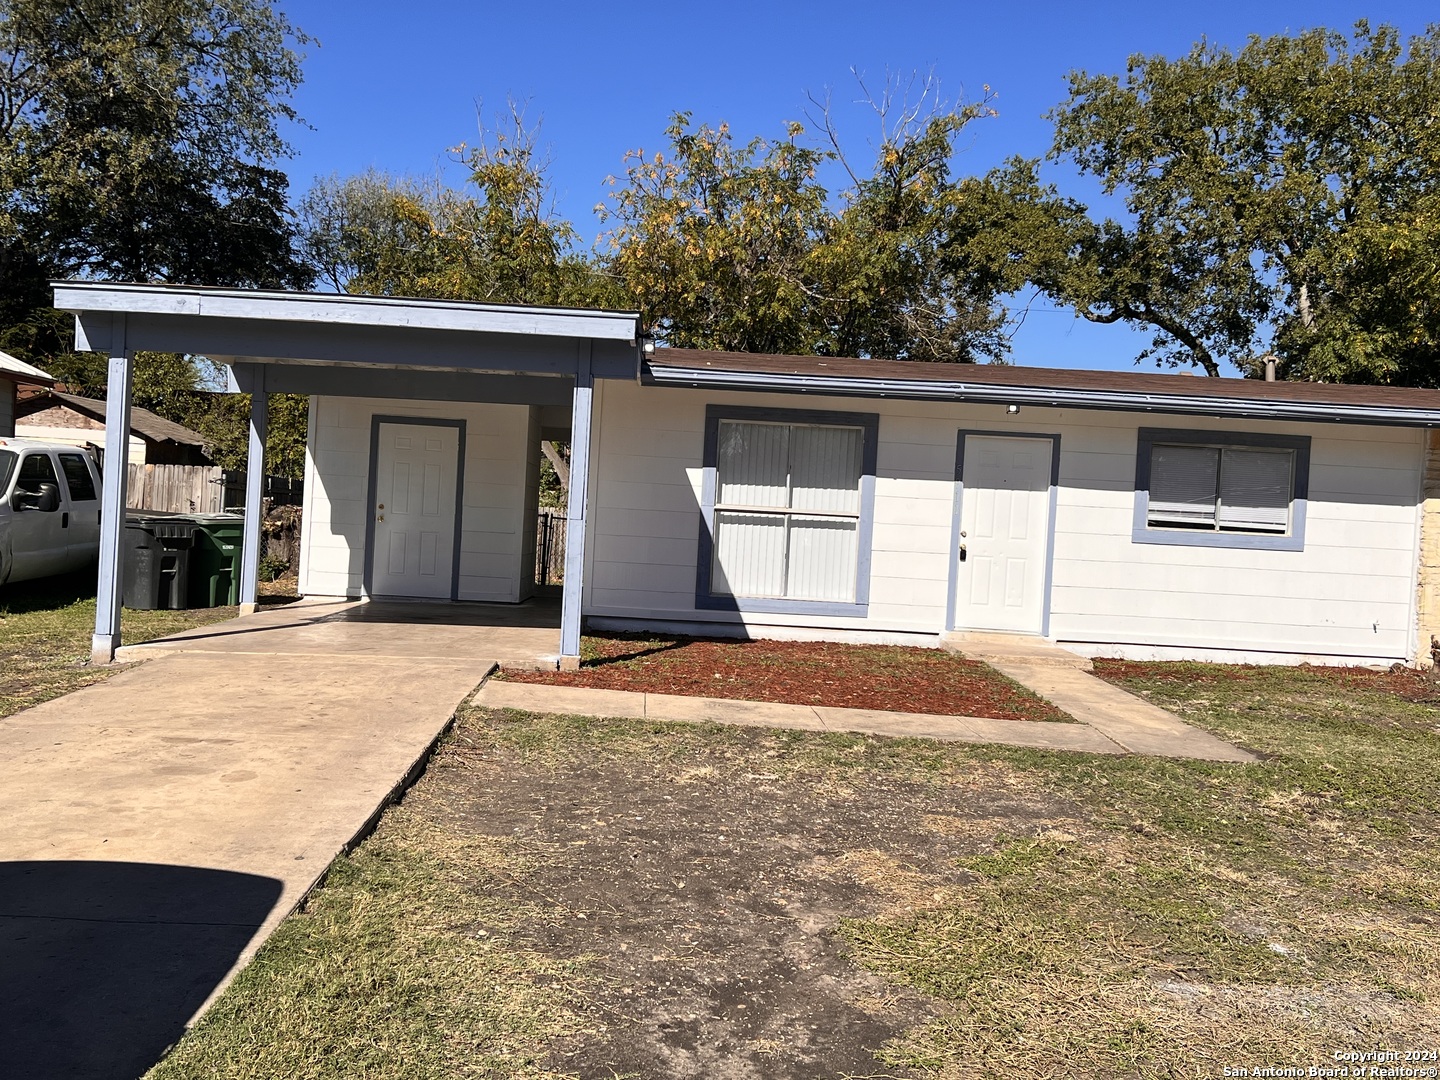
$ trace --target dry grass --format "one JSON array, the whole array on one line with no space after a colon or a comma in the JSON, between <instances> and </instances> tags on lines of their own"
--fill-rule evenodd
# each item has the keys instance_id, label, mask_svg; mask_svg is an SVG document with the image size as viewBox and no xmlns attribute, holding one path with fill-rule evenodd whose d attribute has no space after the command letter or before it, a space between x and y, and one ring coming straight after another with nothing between
<instances>
[{"instance_id":1,"label":"dry grass","mask_svg":"<svg viewBox=\"0 0 1440 1080\"><path fill-rule=\"evenodd\" d=\"M1440 718L1423 683L1193 665L1136 665L1109 674L1195 723L1266 755L1251 766L982 748L853 736L470 712L441 758L448 788L428 776L273 942L155 1077L546 1076L546 1042L585 1045L587 1006L601 992L590 960L548 954L544 942L559 908L517 885L542 864L551 883L591 871L587 844L540 849L474 835L452 803L464 769L493 767L556 784L585 774L587 812L618 829L629 804L593 776L653 777L679 799L743 784L764 785L783 806L813 798L890 809L901 792L919 839L889 840L883 830L849 845L827 836L823 855L804 819L730 838L733 843L779 846L816 881L835 881L847 915L815 932L842 934L852 961L884 978L853 1004L905 1031L884 1045L874 1074L928 1077L1178 1077L1219 1075L1224 1065L1321 1065L1336 1051L1440 1045L1440 798L1435 780ZM664 1011L668 998L646 986L609 987L638 1013ZM781 1046L755 1048L760 1076L786 1076Z\"/></svg>"},{"instance_id":2,"label":"dry grass","mask_svg":"<svg viewBox=\"0 0 1440 1080\"><path fill-rule=\"evenodd\" d=\"M987 853L960 862L975 878L958 894L845 925L856 959L944 1005L938 1018L891 1044L886 1059L935 1076L1077 1077L1218 1075L1226 1064L1317 1066L1335 1050L1435 1046L1440 1040L1440 856L1440 801L1432 777L1440 744L1433 705L1409 689L1358 676L1178 665L1128 665L1111 673L1191 721L1270 755L1265 763L1244 767L1004 753L994 759L1087 807L1081 819L1042 824L1027 836L991 835ZM983 842L985 823L964 823Z\"/></svg>"},{"instance_id":3,"label":"dry grass","mask_svg":"<svg viewBox=\"0 0 1440 1080\"><path fill-rule=\"evenodd\" d=\"M304 910L287 920L197 1028L148 1077L153 1080L223 1077L233 1080L336 1080L368 1076L399 1080L429 1080L436 1077L545 1079L554 1076L542 1063L547 1040L577 1031L576 1015L565 1003L584 994L584 984L576 965L554 961L512 940L516 929L544 916L541 907L489 899L493 886L525 877L533 855L506 841L469 836L444 826L422 806L394 808L363 848L338 862Z\"/></svg>"},{"instance_id":4,"label":"dry grass","mask_svg":"<svg viewBox=\"0 0 1440 1080\"><path fill-rule=\"evenodd\" d=\"M89 666L90 644L95 622L94 573L36 580L0 589L0 718L107 678L117 669ZM138 643L236 616L235 607L175 611L124 611L122 627L125 642Z\"/></svg>"}]
</instances>

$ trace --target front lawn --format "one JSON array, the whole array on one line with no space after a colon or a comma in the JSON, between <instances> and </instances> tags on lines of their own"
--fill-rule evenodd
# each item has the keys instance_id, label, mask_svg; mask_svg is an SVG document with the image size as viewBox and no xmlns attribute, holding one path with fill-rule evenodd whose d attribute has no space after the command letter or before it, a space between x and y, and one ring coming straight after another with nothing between
<instances>
[{"instance_id":1,"label":"front lawn","mask_svg":"<svg viewBox=\"0 0 1440 1080\"><path fill-rule=\"evenodd\" d=\"M985 664L936 649L796 641L712 639L650 634L599 634L582 638L582 668L575 672L505 670L500 677L507 681L820 706L1073 723L1072 718Z\"/></svg>"},{"instance_id":2,"label":"front lawn","mask_svg":"<svg viewBox=\"0 0 1440 1080\"><path fill-rule=\"evenodd\" d=\"M108 677L119 668L91 667L88 663L95 620L95 576L93 572L43 579L0 588L0 718ZM125 610L122 617L123 640L128 644L143 642L235 616L236 607L176 611Z\"/></svg>"},{"instance_id":3,"label":"front lawn","mask_svg":"<svg viewBox=\"0 0 1440 1080\"><path fill-rule=\"evenodd\" d=\"M420 783L272 941L152 1078L387 1077L1167 1077L1220 1075L1224 1066L1333 1065L1333 1052L1440 1046L1440 730L1433 683L1409 674L1100 663L1101 674L1266 757L1252 765L1091 756L837 735L467 711Z\"/></svg>"}]
</instances>

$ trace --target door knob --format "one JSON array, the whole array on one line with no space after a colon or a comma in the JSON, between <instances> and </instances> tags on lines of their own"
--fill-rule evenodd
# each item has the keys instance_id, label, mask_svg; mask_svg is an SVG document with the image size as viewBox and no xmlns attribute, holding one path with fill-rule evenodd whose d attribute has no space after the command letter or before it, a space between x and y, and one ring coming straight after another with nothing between
<instances>
[{"instance_id":1,"label":"door knob","mask_svg":"<svg viewBox=\"0 0 1440 1080\"><path fill-rule=\"evenodd\" d=\"M958 555L959 562L965 562L967 557L967 551L966 546L963 544L959 546Z\"/></svg>"},{"instance_id":2,"label":"door knob","mask_svg":"<svg viewBox=\"0 0 1440 1080\"><path fill-rule=\"evenodd\" d=\"M379 514L377 518L378 523L379 522L383 522L385 519L383 514Z\"/></svg>"}]
</instances>

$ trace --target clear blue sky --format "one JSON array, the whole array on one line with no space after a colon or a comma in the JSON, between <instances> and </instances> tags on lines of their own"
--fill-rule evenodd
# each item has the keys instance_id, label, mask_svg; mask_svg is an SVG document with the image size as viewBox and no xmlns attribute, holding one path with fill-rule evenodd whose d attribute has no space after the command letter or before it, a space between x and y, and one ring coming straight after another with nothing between
<instances>
[{"instance_id":1,"label":"clear blue sky","mask_svg":"<svg viewBox=\"0 0 1440 1080\"><path fill-rule=\"evenodd\" d=\"M491 123L509 96L526 102L550 151L558 206L588 241L601 230L591 213L630 148L660 149L668 115L686 109L700 122L728 121L738 137L781 135L783 120L804 120L807 94L832 89L837 113L861 161L874 124L855 99L854 67L878 85L889 72L934 71L948 97L978 97L988 83L1000 116L969 128L958 168L979 173L1012 155L1041 156L1051 133L1043 114L1064 98L1068 71L1121 72L1130 53L1181 55L1198 39L1239 47L1250 34L1266 35L1321 26L1346 30L1359 18L1396 25L1408 36L1440 16L1435 6L1416 2L1211 2L1005 3L916 2L897 4L751 2L684 3L380 3L373 0L278 0L293 22L318 40L306 49L305 77L295 103L313 130L292 131L297 156L289 165L294 194L300 196L318 175L355 173L371 166L394 173L430 174L447 168L447 148L477 137L477 104ZM1119 327L1094 327L1038 301L1013 337L1013 363L1045 366L1127 368L1149 336ZM1072 194L1088 200L1094 189L1053 168L1049 176ZM464 174L450 167L448 178L458 184Z\"/></svg>"}]
</instances>

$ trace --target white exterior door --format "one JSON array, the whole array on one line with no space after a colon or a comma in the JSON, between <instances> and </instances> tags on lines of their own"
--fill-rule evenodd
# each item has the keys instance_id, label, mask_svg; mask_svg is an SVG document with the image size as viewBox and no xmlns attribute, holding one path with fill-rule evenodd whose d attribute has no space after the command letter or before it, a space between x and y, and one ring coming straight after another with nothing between
<instances>
[{"instance_id":1,"label":"white exterior door","mask_svg":"<svg viewBox=\"0 0 1440 1080\"><path fill-rule=\"evenodd\" d=\"M372 593L376 595L450 599L454 564L459 435L457 427L380 423L378 435L374 543L372 554Z\"/></svg>"},{"instance_id":2,"label":"white exterior door","mask_svg":"<svg viewBox=\"0 0 1440 1080\"><path fill-rule=\"evenodd\" d=\"M1043 632L1049 521L1052 439L966 435L963 459L961 518L957 573L956 629L996 630L1035 634Z\"/></svg>"}]
</instances>

